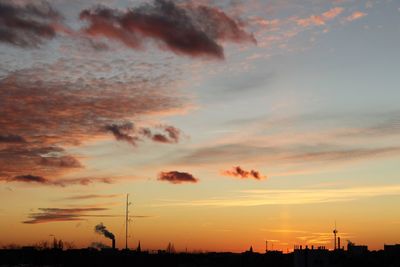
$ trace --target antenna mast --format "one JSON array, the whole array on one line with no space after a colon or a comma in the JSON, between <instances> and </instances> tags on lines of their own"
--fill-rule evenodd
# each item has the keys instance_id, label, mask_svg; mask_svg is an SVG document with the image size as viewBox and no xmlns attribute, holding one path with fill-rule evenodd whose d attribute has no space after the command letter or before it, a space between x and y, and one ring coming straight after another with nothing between
<instances>
[{"instance_id":1,"label":"antenna mast","mask_svg":"<svg viewBox=\"0 0 400 267\"><path fill-rule=\"evenodd\" d=\"M127 194L126 197L126 219L125 217L126 234L125 238L126 240L125 249L128 250L128 231L129 215L128 217L129 211L129 207L130 203L129 202L129 194Z\"/></svg>"}]
</instances>

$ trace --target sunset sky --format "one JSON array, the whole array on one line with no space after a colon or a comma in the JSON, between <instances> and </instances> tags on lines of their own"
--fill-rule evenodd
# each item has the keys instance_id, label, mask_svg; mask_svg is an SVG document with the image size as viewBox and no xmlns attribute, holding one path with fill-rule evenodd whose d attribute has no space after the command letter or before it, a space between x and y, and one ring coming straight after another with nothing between
<instances>
[{"instance_id":1,"label":"sunset sky","mask_svg":"<svg viewBox=\"0 0 400 267\"><path fill-rule=\"evenodd\" d=\"M348 240L379 250L385 244L400 243L400 71L400 2L396 0L200 0L86 0L51 0L47 1L0 0L0 246L11 244L28 245L56 237L80 247L89 247L94 241L110 245L110 241L94 231L95 225L101 222L115 235L118 248L124 248L125 197L128 192L132 201L129 246L136 249L139 239L143 250L165 249L170 241L178 251L244 251L252 245L255 251L264 252L266 239L270 249L292 250L294 245L332 246L335 221L344 246Z\"/></svg>"}]
</instances>

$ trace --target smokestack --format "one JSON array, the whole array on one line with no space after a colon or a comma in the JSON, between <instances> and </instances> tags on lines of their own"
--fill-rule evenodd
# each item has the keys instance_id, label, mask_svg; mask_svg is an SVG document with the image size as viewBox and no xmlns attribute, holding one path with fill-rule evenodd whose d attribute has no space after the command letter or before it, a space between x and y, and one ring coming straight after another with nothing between
<instances>
[{"instance_id":1,"label":"smokestack","mask_svg":"<svg viewBox=\"0 0 400 267\"><path fill-rule=\"evenodd\" d=\"M103 235L107 238L111 239L112 241L112 248L115 249L115 238L114 234L107 230L107 228L102 224L104 223L101 223L95 226L95 232L99 234Z\"/></svg>"},{"instance_id":2,"label":"smokestack","mask_svg":"<svg viewBox=\"0 0 400 267\"><path fill-rule=\"evenodd\" d=\"M341 247L341 240L339 236L338 238L338 248L340 251Z\"/></svg>"}]
</instances>

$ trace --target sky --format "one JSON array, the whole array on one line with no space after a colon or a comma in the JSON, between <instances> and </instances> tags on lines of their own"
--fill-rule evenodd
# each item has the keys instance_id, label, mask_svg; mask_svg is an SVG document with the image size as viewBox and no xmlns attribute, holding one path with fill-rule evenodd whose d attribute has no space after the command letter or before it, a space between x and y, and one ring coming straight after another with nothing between
<instances>
[{"instance_id":1,"label":"sky","mask_svg":"<svg viewBox=\"0 0 400 267\"><path fill-rule=\"evenodd\" d=\"M118 248L125 246L125 197L130 196L129 248L135 248L140 240L142 249L150 250L165 249L170 241L178 251L225 251L242 252L252 246L255 251L264 252L267 239L269 248L290 252L295 245L324 246L332 250L335 223L343 244L348 240L375 250L400 241L400 176L400 97L398 68L400 39L400 2L395 0L223 0L219 1L161 0L52 0L46 1L0 0L0 246L33 244L58 238L76 247L86 247L98 244L110 245L111 241L93 230L101 222L115 235Z\"/></svg>"}]
</instances>

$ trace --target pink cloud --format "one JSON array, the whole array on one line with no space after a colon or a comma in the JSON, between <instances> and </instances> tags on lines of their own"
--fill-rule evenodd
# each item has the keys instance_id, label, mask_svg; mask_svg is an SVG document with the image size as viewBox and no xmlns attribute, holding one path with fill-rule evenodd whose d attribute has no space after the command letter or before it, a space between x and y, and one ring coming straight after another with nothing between
<instances>
[{"instance_id":1,"label":"pink cloud","mask_svg":"<svg viewBox=\"0 0 400 267\"><path fill-rule=\"evenodd\" d=\"M332 20L341 14L344 10L343 8L339 7L335 7L325 12L320 15L312 15L306 18L301 19L297 19L296 21L298 25L303 27L314 26L321 26L325 25L327 21Z\"/></svg>"},{"instance_id":2,"label":"pink cloud","mask_svg":"<svg viewBox=\"0 0 400 267\"><path fill-rule=\"evenodd\" d=\"M348 21L352 21L357 20L361 18L366 16L368 14L360 11L356 11L354 12L349 16L345 19Z\"/></svg>"},{"instance_id":3,"label":"pink cloud","mask_svg":"<svg viewBox=\"0 0 400 267\"><path fill-rule=\"evenodd\" d=\"M339 15L344 11L344 9L340 7L335 7L337 8L333 8L328 11L324 12L322 15L324 18L329 19L333 19Z\"/></svg>"}]
</instances>

